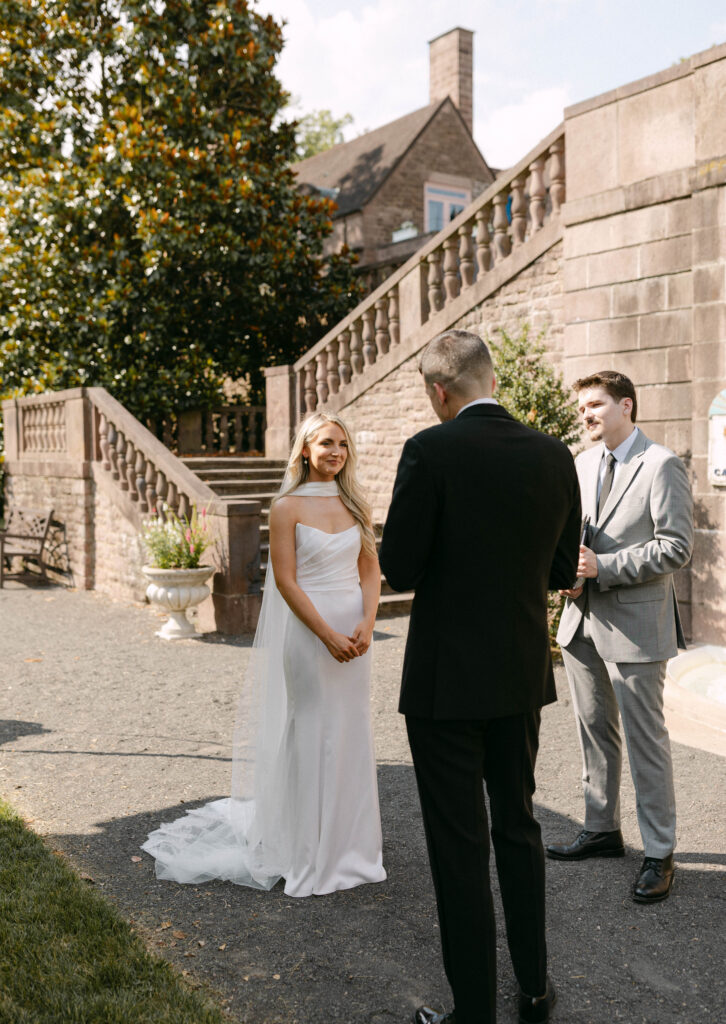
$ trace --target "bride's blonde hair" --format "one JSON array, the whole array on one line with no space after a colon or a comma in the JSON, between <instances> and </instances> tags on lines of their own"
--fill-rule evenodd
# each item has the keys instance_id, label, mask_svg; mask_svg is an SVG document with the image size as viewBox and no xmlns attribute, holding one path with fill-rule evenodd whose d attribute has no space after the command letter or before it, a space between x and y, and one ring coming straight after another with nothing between
<instances>
[{"instance_id":1,"label":"bride's blonde hair","mask_svg":"<svg viewBox=\"0 0 726 1024\"><path fill-rule=\"evenodd\" d=\"M327 423L336 424L343 432L347 441L348 451L346 461L335 478L340 499L353 516L360 529L363 549L369 554L376 555L376 542L372 522L371 509L356 478L356 468L357 454L353 439L345 423L336 414L319 412L312 414L302 422L294 440L282 487L278 495L273 499L273 503L291 493L303 483L309 482L309 461L303 458L303 449L313 441L322 427Z\"/></svg>"}]
</instances>

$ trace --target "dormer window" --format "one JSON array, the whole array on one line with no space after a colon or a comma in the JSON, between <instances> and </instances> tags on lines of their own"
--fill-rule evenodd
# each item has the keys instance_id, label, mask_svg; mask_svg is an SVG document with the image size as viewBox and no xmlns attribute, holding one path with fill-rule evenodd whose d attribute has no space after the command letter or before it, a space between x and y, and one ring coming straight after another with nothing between
<instances>
[{"instance_id":1,"label":"dormer window","mask_svg":"<svg viewBox=\"0 0 726 1024\"><path fill-rule=\"evenodd\" d=\"M471 191L459 189L437 184L425 183L424 191L425 232L437 232L441 230L463 210L471 202Z\"/></svg>"}]
</instances>

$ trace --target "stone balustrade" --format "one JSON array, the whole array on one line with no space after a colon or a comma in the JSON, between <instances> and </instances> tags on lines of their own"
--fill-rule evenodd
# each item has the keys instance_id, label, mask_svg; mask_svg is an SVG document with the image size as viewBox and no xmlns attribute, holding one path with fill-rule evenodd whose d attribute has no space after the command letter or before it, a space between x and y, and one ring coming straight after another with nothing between
<instances>
[{"instance_id":1,"label":"stone balustrade","mask_svg":"<svg viewBox=\"0 0 726 1024\"><path fill-rule=\"evenodd\" d=\"M94 460L109 480L137 506L141 514L153 512L165 505L182 518L190 515L192 506L207 507L217 500L214 492L191 471L119 403L102 388L88 388L87 392L92 406L94 419Z\"/></svg>"},{"instance_id":2,"label":"stone balustrade","mask_svg":"<svg viewBox=\"0 0 726 1024\"><path fill-rule=\"evenodd\" d=\"M8 503L55 509L55 517L65 529L73 578L86 589L101 589L116 596L139 598L146 589L140 571L144 555L137 538L145 517L166 505L181 517L189 516L193 507L206 510L208 523L215 542L210 552L216 568L211 596L198 609L202 628L240 634L255 629L260 604L259 541L260 502L221 498L103 388L78 388L5 401L2 408L5 430L5 463ZM239 408L241 416L249 416L251 411ZM236 436L244 437L244 422Z\"/></svg>"},{"instance_id":3,"label":"stone balustrade","mask_svg":"<svg viewBox=\"0 0 726 1024\"><path fill-rule=\"evenodd\" d=\"M401 340L421 327L512 258L552 220L558 220L565 197L564 129L561 125L514 167L497 178L475 201L357 307L294 365L295 378L296 416L298 420L331 402L339 408L366 376L373 377L373 367L401 344Z\"/></svg>"}]
</instances>

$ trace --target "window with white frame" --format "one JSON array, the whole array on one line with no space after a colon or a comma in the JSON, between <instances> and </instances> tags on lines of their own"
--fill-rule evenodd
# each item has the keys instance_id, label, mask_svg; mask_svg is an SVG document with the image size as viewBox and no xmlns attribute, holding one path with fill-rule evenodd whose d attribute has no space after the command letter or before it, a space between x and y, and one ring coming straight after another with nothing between
<instances>
[{"instance_id":1,"label":"window with white frame","mask_svg":"<svg viewBox=\"0 0 726 1024\"><path fill-rule=\"evenodd\" d=\"M438 232L461 212L471 202L471 195L470 191L439 184L426 183L424 187L424 208L425 232Z\"/></svg>"}]
</instances>

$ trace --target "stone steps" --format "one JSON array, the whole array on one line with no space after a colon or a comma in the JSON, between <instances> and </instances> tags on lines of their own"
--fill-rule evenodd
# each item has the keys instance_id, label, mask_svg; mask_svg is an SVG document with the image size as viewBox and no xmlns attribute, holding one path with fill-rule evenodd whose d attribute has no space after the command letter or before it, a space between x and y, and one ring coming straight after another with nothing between
<instances>
[{"instance_id":1,"label":"stone steps","mask_svg":"<svg viewBox=\"0 0 726 1024\"><path fill-rule=\"evenodd\" d=\"M222 498L259 501L261 506L260 539L260 551L261 573L264 580L269 554L269 511L272 500L278 492L284 475L285 461L253 456L213 456L184 457L183 462ZM409 614L413 592L400 594L393 592L382 575L381 580L381 596L378 612L379 617Z\"/></svg>"}]
</instances>

